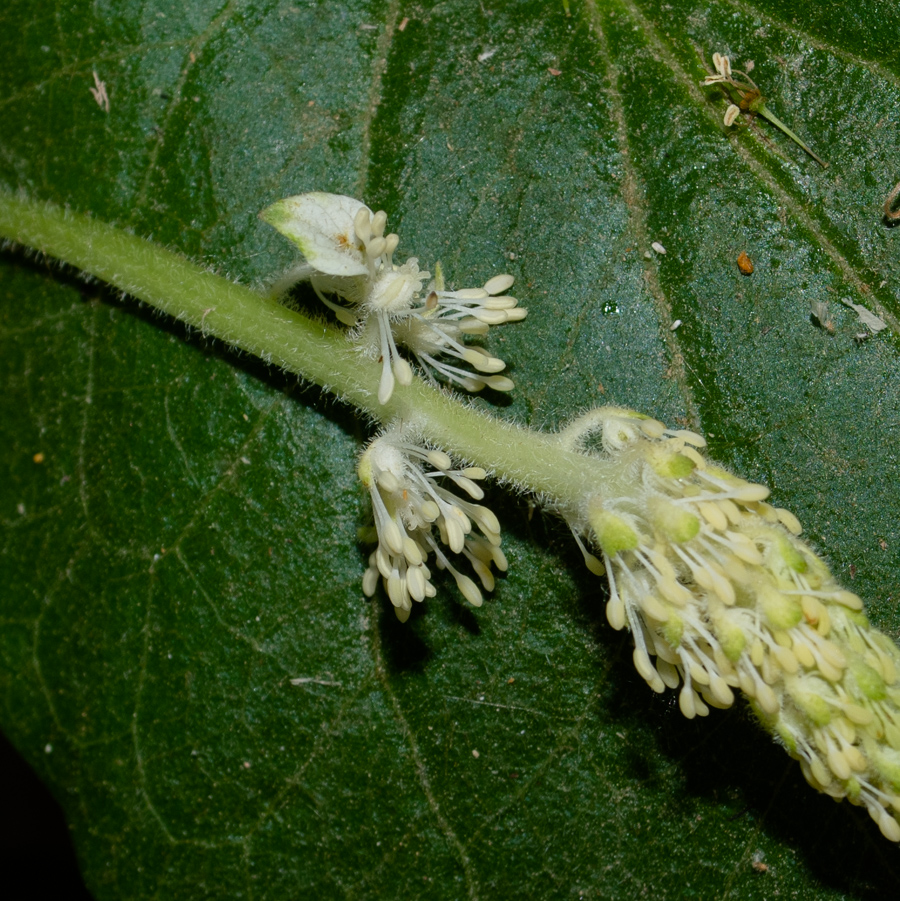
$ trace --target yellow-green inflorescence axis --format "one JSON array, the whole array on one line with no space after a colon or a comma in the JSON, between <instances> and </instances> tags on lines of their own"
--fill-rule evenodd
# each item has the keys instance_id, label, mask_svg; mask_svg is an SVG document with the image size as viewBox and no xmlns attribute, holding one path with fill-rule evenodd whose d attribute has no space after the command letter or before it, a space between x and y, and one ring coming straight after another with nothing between
<instances>
[{"instance_id":1,"label":"yellow-green inflorescence axis","mask_svg":"<svg viewBox=\"0 0 900 901\"><path fill-rule=\"evenodd\" d=\"M900 653L894 642L868 624L860 597L840 587L822 560L798 536L802 528L794 515L766 503L769 489L743 480L708 462L701 452L705 440L690 431L668 431L661 423L626 409L604 408L590 412L560 433L565 445L618 462L618 475L576 508L560 510L574 529L599 548L609 579L608 619L615 629L630 628L635 640L634 664L654 691L679 688L679 707L687 718L707 715L710 707L729 708L739 688L748 698L760 721L799 763L808 782L819 791L866 807L886 838L900 842Z\"/></svg>"},{"instance_id":2,"label":"yellow-green inflorescence axis","mask_svg":"<svg viewBox=\"0 0 900 901\"><path fill-rule=\"evenodd\" d=\"M825 563L798 537L802 529L795 515L767 503L768 488L738 478L704 458L705 439L692 431L667 429L662 423L627 409L606 406L583 415L550 439L552 447L603 474L599 481L572 479L561 496L540 498L566 520L591 572L609 577L607 617L614 629L629 628L635 641L634 665L653 690L679 689L679 708L688 719L733 705L736 689L746 695L759 720L800 764L807 781L821 792L865 806L888 840L900 840L900 649L867 622L860 597L839 587ZM513 388L510 380L494 375L505 364L465 339L525 316L514 298L505 295L513 277L497 275L480 288L447 292L439 270L434 278L413 259L399 265L392 259L400 238L385 232L386 216L349 197L316 193L283 200L264 211L263 217L295 242L307 259L299 272L346 327L349 342L382 365L378 401L386 405L396 383L409 384L413 373L400 348L427 374L468 390ZM453 462L454 446L442 447L414 421L390 422L361 455L357 472L372 501L374 527L368 535L377 545L363 579L364 594L371 596L382 581L399 620L407 620L414 604L436 594L429 565L449 571L464 597L477 607L495 584L492 569L507 569L497 517L480 503L485 468ZM718 57L712 82L732 84L728 58ZM469 372L445 362L448 355L473 367ZM509 479L526 490L528 480Z\"/></svg>"}]
</instances>

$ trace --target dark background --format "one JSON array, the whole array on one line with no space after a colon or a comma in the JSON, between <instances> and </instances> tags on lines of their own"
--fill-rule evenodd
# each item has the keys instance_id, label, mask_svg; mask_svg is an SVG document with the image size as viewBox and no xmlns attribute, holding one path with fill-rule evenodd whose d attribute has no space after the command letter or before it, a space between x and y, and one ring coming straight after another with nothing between
<instances>
[{"instance_id":1,"label":"dark background","mask_svg":"<svg viewBox=\"0 0 900 901\"><path fill-rule=\"evenodd\" d=\"M3 875L5 901L33 900L43 898L58 898L70 901L90 901L91 897L82 881L66 823L59 805L4 736L0 734L0 849L0 871Z\"/></svg>"}]
</instances>

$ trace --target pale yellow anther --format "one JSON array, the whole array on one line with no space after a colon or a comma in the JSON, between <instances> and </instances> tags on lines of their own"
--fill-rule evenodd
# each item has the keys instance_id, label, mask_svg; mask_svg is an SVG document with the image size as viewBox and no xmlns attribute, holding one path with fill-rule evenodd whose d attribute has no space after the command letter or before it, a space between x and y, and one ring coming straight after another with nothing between
<instances>
[{"instance_id":1,"label":"pale yellow anther","mask_svg":"<svg viewBox=\"0 0 900 901\"><path fill-rule=\"evenodd\" d=\"M384 237L378 236L373 238L366 244L366 251L369 256L374 257L380 256L385 250L387 243ZM393 286L400 281L394 282L388 290L391 291L398 290Z\"/></svg>"},{"instance_id":2,"label":"pale yellow anther","mask_svg":"<svg viewBox=\"0 0 900 901\"><path fill-rule=\"evenodd\" d=\"M633 653L633 662L635 667L639 674L646 682L651 682L655 676L659 676L651 661L649 656L645 650L636 646Z\"/></svg>"},{"instance_id":3,"label":"pale yellow anther","mask_svg":"<svg viewBox=\"0 0 900 901\"><path fill-rule=\"evenodd\" d=\"M750 579L746 566L733 554L726 557L722 564L725 576L736 585L745 585Z\"/></svg>"},{"instance_id":4,"label":"pale yellow anther","mask_svg":"<svg viewBox=\"0 0 900 901\"><path fill-rule=\"evenodd\" d=\"M497 295L505 293L511 287L514 282L514 277L508 274L498 274L490 279L486 282L483 289L486 294L491 295Z\"/></svg>"},{"instance_id":5,"label":"pale yellow anther","mask_svg":"<svg viewBox=\"0 0 900 901\"><path fill-rule=\"evenodd\" d=\"M387 589L389 598L394 606L404 608L408 606L408 599L405 584L405 580L401 578L398 572L394 570L387 580Z\"/></svg>"},{"instance_id":6,"label":"pale yellow anther","mask_svg":"<svg viewBox=\"0 0 900 901\"><path fill-rule=\"evenodd\" d=\"M635 648L633 658L635 666L639 673L647 682L655 692L660 693L665 690L665 684L656 669L651 662L647 652L640 648Z\"/></svg>"},{"instance_id":7,"label":"pale yellow anther","mask_svg":"<svg viewBox=\"0 0 900 901\"><path fill-rule=\"evenodd\" d=\"M387 214L383 211L377 211L371 219L371 229L373 235L379 237L383 236L387 220Z\"/></svg>"},{"instance_id":8,"label":"pale yellow anther","mask_svg":"<svg viewBox=\"0 0 900 901\"><path fill-rule=\"evenodd\" d=\"M816 632L823 637L828 635L831 630L831 616L828 611L828 607L822 606L818 622L815 626Z\"/></svg>"},{"instance_id":9,"label":"pale yellow anther","mask_svg":"<svg viewBox=\"0 0 900 901\"><path fill-rule=\"evenodd\" d=\"M799 668L799 662L792 651L782 647L777 646L771 649L771 653L778 664L785 672L792 675L798 672Z\"/></svg>"},{"instance_id":10,"label":"pale yellow anther","mask_svg":"<svg viewBox=\"0 0 900 901\"><path fill-rule=\"evenodd\" d=\"M731 494L736 500L744 502L761 501L766 499L770 495L770 491L766 486L745 482L743 484L731 489Z\"/></svg>"},{"instance_id":11,"label":"pale yellow anther","mask_svg":"<svg viewBox=\"0 0 900 901\"><path fill-rule=\"evenodd\" d=\"M822 676L832 683L837 683L841 681L843 672L841 668L835 666L820 656L816 661L818 669Z\"/></svg>"},{"instance_id":12,"label":"pale yellow anther","mask_svg":"<svg viewBox=\"0 0 900 901\"><path fill-rule=\"evenodd\" d=\"M487 298L488 292L483 288L472 288L468 289L462 289L454 292L454 296L458 299L465 300L479 300Z\"/></svg>"},{"instance_id":13,"label":"pale yellow anther","mask_svg":"<svg viewBox=\"0 0 900 901\"><path fill-rule=\"evenodd\" d=\"M758 668L762 665L765 654L765 649L763 643L758 639L754 639L750 647L750 659L754 666Z\"/></svg>"},{"instance_id":14,"label":"pale yellow anther","mask_svg":"<svg viewBox=\"0 0 900 901\"><path fill-rule=\"evenodd\" d=\"M472 315L480 321L489 325L498 325L509 321L509 313L513 312L512 310L508 311L504 310L492 310L481 307L473 311Z\"/></svg>"},{"instance_id":15,"label":"pale yellow anther","mask_svg":"<svg viewBox=\"0 0 900 901\"><path fill-rule=\"evenodd\" d=\"M764 562L762 555L752 540L742 533L735 532L730 530L725 532L725 536L729 541L729 546L733 554L740 560L753 566L762 566Z\"/></svg>"},{"instance_id":16,"label":"pale yellow anther","mask_svg":"<svg viewBox=\"0 0 900 901\"><path fill-rule=\"evenodd\" d=\"M688 719L692 719L697 715L696 696L692 689L685 685L681 690L679 694L679 707L683 715Z\"/></svg>"},{"instance_id":17,"label":"pale yellow anther","mask_svg":"<svg viewBox=\"0 0 900 901\"><path fill-rule=\"evenodd\" d=\"M900 751L900 728L892 723L884 723L884 738L888 744L892 749Z\"/></svg>"},{"instance_id":18,"label":"pale yellow anther","mask_svg":"<svg viewBox=\"0 0 900 901\"><path fill-rule=\"evenodd\" d=\"M414 600L420 602L424 600L427 582L421 567L411 567L407 572L407 589Z\"/></svg>"},{"instance_id":19,"label":"pale yellow anther","mask_svg":"<svg viewBox=\"0 0 900 901\"><path fill-rule=\"evenodd\" d=\"M456 582L459 589L465 598L472 606L479 607L483 605L483 597L480 590L470 578L464 575L460 574L456 578Z\"/></svg>"},{"instance_id":20,"label":"pale yellow anther","mask_svg":"<svg viewBox=\"0 0 900 901\"><path fill-rule=\"evenodd\" d=\"M423 562L423 558L421 549L417 543L408 536L404 536L403 543L403 553L408 563L412 566L420 566Z\"/></svg>"},{"instance_id":21,"label":"pale yellow anther","mask_svg":"<svg viewBox=\"0 0 900 901\"><path fill-rule=\"evenodd\" d=\"M401 555L404 551L404 537L398 525L393 520L387 519L381 525L380 534L389 550L396 555Z\"/></svg>"},{"instance_id":22,"label":"pale yellow anther","mask_svg":"<svg viewBox=\"0 0 900 901\"><path fill-rule=\"evenodd\" d=\"M606 573L606 569L602 562L594 555L582 548L582 552L585 563L586 566L591 573L598 576L602 576Z\"/></svg>"},{"instance_id":23,"label":"pale yellow anther","mask_svg":"<svg viewBox=\"0 0 900 901\"><path fill-rule=\"evenodd\" d=\"M668 613L665 607L657 598L650 594L645 594L640 599L640 606L647 615L653 619L661 623L667 621L668 617Z\"/></svg>"},{"instance_id":24,"label":"pale yellow anther","mask_svg":"<svg viewBox=\"0 0 900 901\"><path fill-rule=\"evenodd\" d=\"M508 377L496 375L485 375L479 380L487 386L497 391L506 392L512 391L515 386L514 381Z\"/></svg>"},{"instance_id":25,"label":"pale yellow anther","mask_svg":"<svg viewBox=\"0 0 900 901\"><path fill-rule=\"evenodd\" d=\"M772 632L772 637L776 644L781 647L790 650L793 646L793 639L789 630L776 630Z\"/></svg>"},{"instance_id":26,"label":"pale yellow anther","mask_svg":"<svg viewBox=\"0 0 900 901\"><path fill-rule=\"evenodd\" d=\"M372 235L371 222L371 213L368 208L362 207L357 212L354 219L354 229L359 240L364 243L368 242Z\"/></svg>"},{"instance_id":27,"label":"pale yellow anther","mask_svg":"<svg viewBox=\"0 0 900 901\"><path fill-rule=\"evenodd\" d=\"M863 610L863 602L857 595L849 591L843 590L839 590L829 595L829 599L852 610Z\"/></svg>"},{"instance_id":28,"label":"pale yellow anther","mask_svg":"<svg viewBox=\"0 0 900 901\"><path fill-rule=\"evenodd\" d=\"M657 584L658 589L663 598L677 605L682 606L686 605L692 600L693 596L686 587L672 579L661 579Z\"/></svg>"},{"instance_id":29,"label":"pale yellow anther","mask_svg":"<svg viewBox=\"0 0 900 901\"><path fill-rule=\"evenodd\" d=\"M739 681L732 662L725 654L723 649L716 646L713 649L713 658L717 670L730 686L734 687L738 687Z\"/></svg>"},{"instance_id":30,"label":"pale yellow anther","mask_svg":"<svg viewBox=\"0 0 900 901\"><path fill-rule=\"evenodd\" d=\"M702 588L709 590L714 590L714 582L711 570L704 568L698 568L692 572L696 583Z\"/></svg>"},{"instance_id":31,"label":"pale yellow anther","mask_svg":"<svg viewBox=\"0 0 900 901\"><path fill-rule=\"evenodd\" d=\"M705 668L695 661L690 661L689 666L691 677L697 683L705 686L710 684L710 678Z\"/></svg>"},{"instance_id":32,"label":"pale yellow anther","mask_svg":"<svg viewBox=\"0 0 900 901\"><path fill-rule=\"evenodd\" d=\"M882 835L889 840L895 842L900 842L900 823L886 810L882 809L881 813L877 816L877 822Z\"/></svg>"},{"instance_id":33,"label":"pale yellow anther","mask_svg":"<svg viewBox=\"0 0 900 901\"><path fill-rule=\"evenodd\" d=\"M679 673L675 666L671 663L663 659L658 659L656 665L657 670L666 687L673 689L677 688L681 681Z\"/></svg>"},{"instance_id":34,"label":"pale yellow anther","mask_svg":"<svg viewBox=\"0 0 900 901\"><path fill-rule=\"evenodd\" d=\"M493 574L488 566L482 561L474 557L471 561L472 567L482 584L485 591L493 591L495 586L495 580Z\"/></svg>"},{"instance_id":35,"label":"pale yellow anther","mask_svg":"<svg viewBox=\"0 0 900 901\"><path fill-rule=\"evenodd\" d=\"M710 569L709 574L713 585L713 589L720 600L727 605L734 605L736 601L736 596L734 588L730 581L722 574L714 569Z\"/></svg>"},{"instance_id":36,"label":"pale yellow anther","mask_svg":"<svg viewBox=\"0 0 900 901\"><path fill-rule=\"evenodd\" d=\"M820 786L824 787L829 785L833 780L831 773L818 756L813 756L809 763L811 773Z\"/></svg>"},{"instance_id":37,"label":"pale yellow anther","mask_svg":"<svg viewBox=\"0 0 900 901\"><path fill-rule=\"evenodd\" d=\"M688 446L684 446L680 452L684 456L691 460L694 464L696 468L701 470L706 468L707 464L706 459L696 450L692 447Z\"/></svg>"},{"instance_id":38,"label":"pale yellow anther","mask_svg":"<svg viewBox=\"0 0 900 901\"><path fill-rule=\"evenodd\" d=\"M666 430L665 425L657 420L650 418L640 420L639 427L650 439L658 439L662 437Z\"/></svg>"},{"instance_id":39,"label":"pale yellow anther","mask_svg":"<svg viewBox=\"0 0 900 901\"><path fill-rule=\"evenodd\" d=\"M614 596L608 602L606 606L606 613L607 619L610 624L615 630L619 631L624 628L626 621L626 612L624 604L620 597Z\"/></svg>"},{"instance_id":40,"label":"pale yellow anther","mask_svg":"<svg viewBox=\"0 0 900 901\"><path fill-rule=\"evenodd\" d=\"M841 709L845 717L851 722L861 726L867 726L871 724L875 718L873 713L866 708L856 704L846 703L842 705Z\"/></svg>"},{"instance_id":41,"label":"pale yellow anther","mask_svg":"<svg viewBox=\"0 0 900 901\"><path fill-rule=\"evenodd\" d=\"M764 683L757 683L756 699L763 712L770 715L777 713L779 709L779 705L777 697L772 689Z\"/></svg>"},{"instance_id":42,"label":"pale yellow anther","mask_svg":"<svg viewBox=\"0 0 900 901\"><path fill-rule=\"evenodd\" d=\"M831 641L825 640L820 640L817 645L819 651L826 660L835 667L842 669L847 666L847 661L846 656L841 649Z\"/></svg>"},{"instance_id":43,"label":"pale yellow anther","mask_svg":"<svg viewBox=\"0 0 900 901\"><path fill-rule=\"evenodd\" d=\"M500 296L498 297L492 297L485 299L482 303L483 308L493 310L501 310L508 311L516 307L517 299L509 296Z\"/></svg>"},{"instance_id":44,"label":"pale yellow anther","mask_svg":"<svg viewBox=\"0 0 900 901\"><path fill-rule=\"evenodd\" d=\"M378 569L371 566L374 561L370 558L370 567L365 571L362 584L363 592L366 597L372 597L377 589L379 574Z\"/></svg>"},{"instance_id":45,"label":"pale yellow anther","mask_svg":"<svg viewBox=\"0 0 900 901\"><path fill-rule=\"evenodd\" d=\"M674 666L680 664L680 659L672 647L668 643L663 636L654 631L653 638L654 648L658 657L670 664Z\"/></svg>"},{"instance_id":46,"label":"pale yellow anther","mask_svg":"<svg viewBox=\"0 0 900 901\"><path fill-rule=\"evenodd\" d=\"M821 613L824 608L818 599L808 595L801 596L801 607L805 620L810 624L814 626L818 623Z\"/></svg>"},{"instance_id":47,"label":"pale yellow anther","mask_svg":"<svg viewBox=\"0 0 900 901\"><path fill-rule=\"evenodd\" d=\"M400 482L393 472L389 471L378 472L376 479L379 488L383 491L389 494L393 494L398 492L400 488Z\"/></svg>"},{"instance_id":48,"label":"pale yellow anther","mask_svg":"<svg viewBox=\"0 0 900 901\"><path fill-rule=\"evenodd\" d=\"M799 520L794 514L787 510L780 508L776 508L775 512L779 521L794 535L800 535L802 531L802 526Z\"/></svg>"},{"instance_id":49,"label":"pale yellow anther","mask_svg":"<svg viewBox=\"0 0 900 901\"><path fill-rule=\"evenodd\" d=\"M882 666L882 671L885 682L891 685L897 682L897 670L896 665L892 658L882 652L880 655L880 659Z\"/></svg>"},{"instance_id":50,"label":"pale yellow anther","mask_svg":"<svg viewBox=\"0 0 900 901\"><path fill-rule=\"evenodd\" d=\"M851 769L844 755L836 749L833 749L828 752L827 757L828 766L837 778L843 781L851 777Z\"/></svg>"},{"instance_id":51,"label":"pale yellow anther","mask_svg":"<svg viewBox=\"0 0 900 901\"><path fill-rule=\"evenodd\" d=\"M734 694L723 677L717 675L710 678L710 691L714 699L723 707L730 707L734 701Z\"/></svg>"},{"instance_id":52,"label":"pale yellow anther","mask_svg":"<svg viewBox=\"0 0 900 901\"><path fill-rule=\"evenodd\" d=\"M852 746L843 749L843 754L849 765L852 771L861 772L867 770L868 762L858 747Z\"/></svg>"},{"instance_id":53,"label":"pale yellow anther","mask_svg":"<svg viewBox=\"0 0 900 901\"><path fill-rule=\"evenodd\" d=\"M426 458L435 468L442 471L449 470L452 466L452 461L449 455L442 451L432 449L427 452Z\"/></svg>"},{"instance_id":54,"label":"pale yellow anther","mask_svg":"<svg viewBox=\"0 0 900 901\"><path fill-rule=\"evenodd\" d=\"M736 504L729 499L725 498L718 502L720 508L732 525L740 525L742 517L742 515Z\"/></svg>"}]
</instances>

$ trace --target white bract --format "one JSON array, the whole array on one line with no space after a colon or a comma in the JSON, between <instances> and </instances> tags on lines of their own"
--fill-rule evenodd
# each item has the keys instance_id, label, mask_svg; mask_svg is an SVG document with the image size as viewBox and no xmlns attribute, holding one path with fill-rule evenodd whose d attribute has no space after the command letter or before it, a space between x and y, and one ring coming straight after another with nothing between
<instances>
[{"instance_id":1,"label":"white bract","mask_svg":"<svg viewBox=\"0 0 900 901\"><path fill-rule=\"evenodd\" d=\"M439 263L434 276L419 267L415 257L399 265L392 259L400 241L396 234L385 232L387 218L384 212L374 213L361 202L345 196L317 192L288 198L265 209L260 216L297 245L307 263L293 272L297 278L308 278L320 299L351 331L351 338L364 353L382 362L382 374L377 393L382 405L390 399L396 382L406 386L412 382L412 368L397 347L405 348L431 381L435 374L471 392L487 387L506 392L515 387L511 379L500 374L506 363L479 346L465 343L468 336L484 336L491 326L524 319L527 314L507 292L514 278L505 274L493 277L482 287L452 291L446 290Z\"/></svg>"}]
</instances>

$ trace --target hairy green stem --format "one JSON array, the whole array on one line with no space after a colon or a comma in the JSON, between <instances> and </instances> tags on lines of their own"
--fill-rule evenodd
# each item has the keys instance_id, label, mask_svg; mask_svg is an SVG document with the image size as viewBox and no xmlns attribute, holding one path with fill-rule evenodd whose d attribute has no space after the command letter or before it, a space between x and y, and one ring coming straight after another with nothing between
<instances>
[{"instance_id":1,"label":"hairy green stem","mask_svg":"<svg viewBox=\"0 0 900 901\"><path fill-rule=\"evenodd\" d=\"M426 439L471 462L492 471L495 476L568 507L600 489L612 473L609 463L565 450L554 436L515 426L492 417L416 378L410 386L397 386L389 403L381 405L372 386L378 386L381 366L356 352L337 329L285 308L272 299L208 271L177 254L107 224L73 212L0 192L0 236L58 259L101 280L191 326L327 389L383 424L397 420L415 423Z\"/></svg>"}]
</instances>

